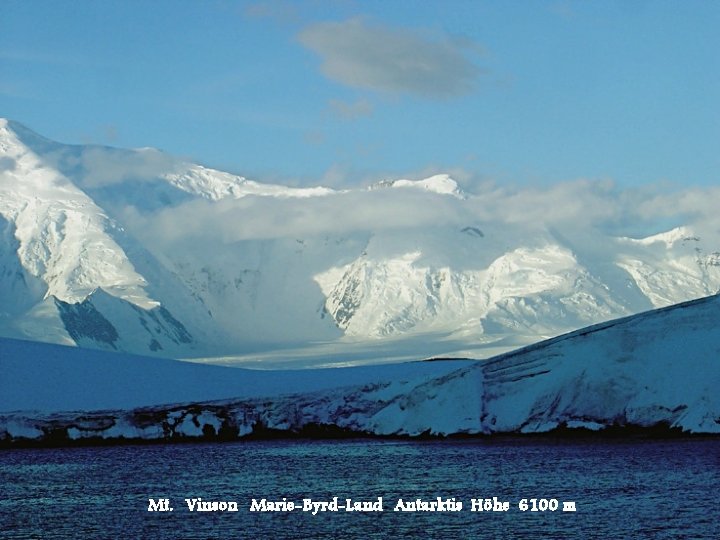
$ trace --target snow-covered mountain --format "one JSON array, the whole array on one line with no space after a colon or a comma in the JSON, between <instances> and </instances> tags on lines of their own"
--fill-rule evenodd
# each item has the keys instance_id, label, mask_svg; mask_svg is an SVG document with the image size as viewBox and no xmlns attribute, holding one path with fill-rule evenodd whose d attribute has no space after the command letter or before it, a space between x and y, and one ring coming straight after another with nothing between
<instances>
[{"instance_id":1,"label":"snow-covered mountain","mask_svg":"<svg viewBox=\"0 0 720 540\"><path fill-rule=\"evenodd\" d=\"M74 439L173 439L189 437L232 439L273 430L287 433L324 434L339 432L384 435L535 433L563 429L647 428L696 433L720 434L720 357L719 296L714 296L589 327L485 361L453 360L318 370L286 371L249 370L128 356L95 351L90 353L67 347L0 339L0 443L14 444L28 439L63 445Z\"/></svg>"},{"instance_id":2,"label":"snow-covered mountain","mask_svg":"<svg viewBox=\"0 0 720 540\"><path fill-rule=\"evenodd\" d=\"M172 284L172 277L133 241L113 219L84 191L52 165L52 159L42 157L64 151L65 147L43 140L17 124L3 121L0 125L0 151L2 155L2 171L0 175L0 229L3 241L0 246L1 292L3 300L0 317L0 333L40 340L116 349L161 351L177 354L194 341L193 335L167 308L173 297L168 287ZM146 276L157 277L156 284L151 284ZM162 302L157 297L167 292Z\"/></svg>"},{"instance_id":3,"label":"snow-covered mountain","mask_svg":"<svg viewBox=\"0 0 720 540\"><path fill-rule=\"evenodd\" d=\"M0 133L0 336L174 357L228 356L311 343L343 343L410 338L431 333L435 342L447 344L447 354L470 350L480 356L484 346L495 352L605 320L712 294L720 290L720 246L686 225L643 238L630 238L536 222L502 222L484 217L482 196L466 193L448 174L417 180L383 180L367 188L339 189L270 185L184 161L150 148L131 150L94 146L66 145L50 141L15 122L1 120Z\"/></svg>"}]
</instances>

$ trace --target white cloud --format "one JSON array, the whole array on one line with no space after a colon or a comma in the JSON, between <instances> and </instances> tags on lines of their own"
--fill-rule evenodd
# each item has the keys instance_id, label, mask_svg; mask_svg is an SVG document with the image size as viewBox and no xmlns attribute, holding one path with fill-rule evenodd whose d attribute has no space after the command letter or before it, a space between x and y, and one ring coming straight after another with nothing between
<instances>
[{"instance_id":1,"label":"white cloud","mask_svg":"<svg viewBox=\"0 0 720 540\"><path fill-rule=\"evenodd\" d=\"M178 164L176 159L155 149L150 148L131 151L119 151L98 147L89 147L82 152L81 163L85 173L83 179L84 185L95 187L114 184L129 180L133 181L154 179L165 173L172 172Z\"/></svg>"},{"instance_id":2,"label":"white cloud","mask_svg":"<svg viewBox=\"0 0 720 540\"><path fill-rule=\"evenodd\" d=\"M519 189L504 189L491 186L486 187L484 193L474 199L477 215L485 215L487 219L511 223L566 223L599 224L615 221L623 211L621 201L613 182L601 181L577 180L544 187L527 187Z\"/></svg>"},{"instance_id":3,"label":"white cloud","mask_svg":"<svg viewBox=\"0 0 720 540\"><path fill-rule=\"evenodd\" d=\"M419 235L429 228L478 226L513 230L512 235L547 229L564 236L600 239L603 235L640 237L655 234L680 225L688 225L703 237L720 240L720 221L714 202L720 199L720 188L691 188L674 190L621 189L609 181L580 180L543 187L500 187L486 183L475 185L475 192L464 199L407 188L391 188L371 190L357 189L320 197L302 198L249 197L215 202L196 200L152 213L127 210L125 224L146 243L156 245L162 250L202 245L227 244L249 240L276 239L299 239L328 236L332 237L408 229Z\"/></svg>"},{"instance_id":4,"label":"white cloud","mask_svg":"<svg viewBox=\"0 0 720 540\"><path fill-rule=\"evenodd\" d=\"M468 44L445 38L432 40L419 32L371 24L359 17L340 22L324 22L311 25L299 33L299 40L303 45L319 54L323 58L322 72L330 79L352 87L395 93L404 93L433 98L443 98L466 94L473 90L480 70L467 58Z\"/></svg>"},{"instance_id":5,"label":"white cloud","mask_svg":"<svg viewBox=\"0 0 720 540\"><path fill-rule=\"evenodd\" d=\"M15 170L16 166L16 162L13 158L6 156L2 156L0 159L0 173L5 172L11 171Z\"/></svg>"},{"instance_id":6,"label":"white cloud","mask_svg":"<svg viewBox=\"0 0 720 540\"><path fill-rule=\"evenodd\" d=\"M388 190L343 192L328 196L298 199L293 198L247 197L237 200L225 200L215 203L203 200L196 200L174 208L165 209L155 214L142 216L134 212L131 216L137 232L147 238L152 237L165 243L193 241L208 235L227 244L244 240L278 238L301 238L310 236L418 227L426 225L462 224L464 211L453 197L439 197L417 190L386 189Z\"/></svg>"},{"instance_id":7,"label":"white cloud","mask_svg":"<svg viewBox=\"0 0 720 540\"><path fill-rule=\"evenodd\" d=\"M720 214L717 203L720 199L720 187L691 188L669 193L659 193L637 202L636 212L639 217L645 219L651 219L661 216L675 216L689 223L713 228L716 232L720 232Z\"/></svg>"},{"instance_id":8,"label":"white cloud","mask_svg":"<svg viewBox=\"0 0 720 540\"><path fill-rule=\"evenodd\" d=\"M98 146L88 146L83 148L64 147L43 153L42 157L54 167L75 177L80 179L81 187L92 188L107 186L129 181L148 181L157 179L164 174L174 172L182 165L182 161L174 157L152 148L129 150Z\"/></svg>"},{"instance_id":9,"label":"white cloud","mask_svg":"<svg viewBox=\"0 0 720 540\"><path fill-rule=\"evenodd\" d=\"M716 237L720 236L720 215L717 211L716 201L720 199L720 187L694 187L646 186L635 188L621 188L608 180L579 180L542 187L530 187L511 189L487 186L467 203L472 208L471 212L477 219L501 223L555 227L559 230L571 232L594 229L614 235L640 237L661 232L680 225L688 225L694 228L703 236Z\"/></svg>"}]
</instances>

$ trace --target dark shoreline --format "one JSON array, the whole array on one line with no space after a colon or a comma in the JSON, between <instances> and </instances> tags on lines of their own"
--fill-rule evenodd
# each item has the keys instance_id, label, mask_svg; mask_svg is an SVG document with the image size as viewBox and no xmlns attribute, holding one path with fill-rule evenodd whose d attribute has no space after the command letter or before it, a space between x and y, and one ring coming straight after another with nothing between
<instances>
[{"instance_id":1,"label":"dark shoreline","mask_svg":"<svg viewBox=\"0 0 720 540\"><path fill-rule=\"evenodd\" d=\"M252 433L242 436L231 434L211 434L196 437L179 435L167 438L119 438L86 437L73 440L66 435L55 432L42 439L18 438L0 440L0 450L25 449L42 449L129 446L151 446L158 445L255 442L260 441L288 441L375 440L419 442L461 441L490 443L495 442L518 442L543 441L561 444L575 442L624 442L686 440L720 440L720 434L684 432L680 429L661 425L647 427L637 426L612 426L595 431L584 428L559 427L547 432L535 433L509 433L436 435L425 433L416 436L404 435L381 435L355 431L331 425L309 424L295 431L273 429L257 426Z\"/></svg>"}]
</instances>

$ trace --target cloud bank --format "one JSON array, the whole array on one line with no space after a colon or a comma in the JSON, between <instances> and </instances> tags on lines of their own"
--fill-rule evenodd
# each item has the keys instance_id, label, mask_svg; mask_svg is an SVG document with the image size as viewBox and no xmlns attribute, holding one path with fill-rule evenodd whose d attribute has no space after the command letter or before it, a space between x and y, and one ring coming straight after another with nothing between
<instances>
[{"instance_id":1,"label":"cloud bank","mask_svg":"<svg viewBox=\"0 0 720 540\"><path fill-rule=\"evenodd\" d=\"M109 151L104 148L95 148L91 147L82 152L81 163L85 172L83 181L86 186L97 187L111 185L130 180L135 181L151 180L169 172L173 172L178 165L178 161L167 154L151 148L128 152L118 151Z\"/></svg>"},{"instance_id":2,"label":"cloud bank","mask_svg":"<svg viewBox=\"0 0 720 540\"><path fill-rule=\"evenodd\" d=\"M361 18L354 18L341 22L324 22L311 25L302 31L298 37L300 43L320 55L323 61L321 68L324 75L330 79L351 87L401 94L409 94L429 98L447 98L469 93L474 89L480 70L466 57L467 47L448 39L430 39L418 32L372 24Z\"/></svg>"},{"instance_id":3,"label":"cloud bank","mask_svg":"<svg viewBox=\"0 0 720 540\"><path fill-rule=\"evenodd\" d=\"M468 226L510 228L517 232L550 229L568 235L581 235L586 232L599 239L604 235L641 237L663 232L679 225L690 225L703 237L720 239L720 220L714 202L720 199L720 188L689 188L672 191L643 189L622 190L609 181L578 180L548 187L510 188L484 184L464 199L410 188L360 189L303 199L247 196L241 199L216 201L197 200L151 213L141 213L132 208L126 209L125 221L144 241L162 244L166 249L176 243L233 243L252 240L347 236L356 233L379 233L405 229L421 236L427 228L452 227L460 229Z\"/></svg>"},{"instance_id":4,"label":"cloud bank","mask_svg":"<svg viewBox=\"0 0 720 540\"><path fill-rule=\"evenodd\" d=\"M184 161L153 148L146 148L131 150L100 146L78 146L52 145L47 150L35 149L46 163L72 178L78 178L80 187L87 188L100 188L128 182L137 182L154 181L166 174L181 170L184 165Z\"/></svg>"}]
</instances>

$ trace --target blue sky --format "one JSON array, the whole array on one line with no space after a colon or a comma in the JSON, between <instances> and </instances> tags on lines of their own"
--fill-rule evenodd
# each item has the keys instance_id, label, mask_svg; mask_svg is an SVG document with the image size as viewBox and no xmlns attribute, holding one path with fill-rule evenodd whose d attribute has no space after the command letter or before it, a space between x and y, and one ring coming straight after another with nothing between
<instances>
[{"instance_id":1,"label":"blue sky","mask_svg":"<svg viewBox=\"0 0 720 540\"><path fill-rule=\"evenodd\" d=\"M720 1L485 2L481 1L306 1L302 2L158 1L4 1L0 2L0 116L16 119L42 134L59 141L133 147L154 146L171 153L260 180L335 185L366 182L389 176L419 177L438 171L453 172L464 179L490 180L502 185L544 185L579 179L613 180L618 186L639 186L667 182L680 185L714 185L720 180Z\"/></svg>"}]
</instances>

